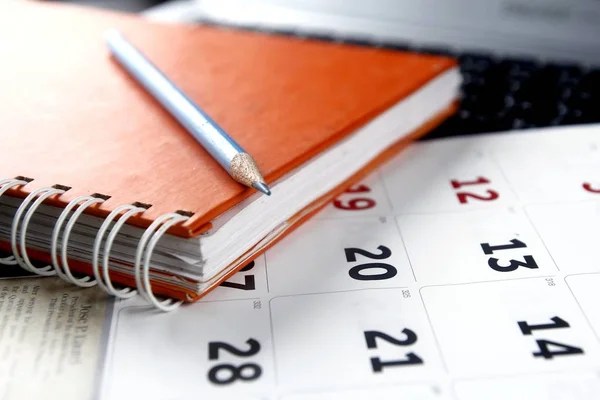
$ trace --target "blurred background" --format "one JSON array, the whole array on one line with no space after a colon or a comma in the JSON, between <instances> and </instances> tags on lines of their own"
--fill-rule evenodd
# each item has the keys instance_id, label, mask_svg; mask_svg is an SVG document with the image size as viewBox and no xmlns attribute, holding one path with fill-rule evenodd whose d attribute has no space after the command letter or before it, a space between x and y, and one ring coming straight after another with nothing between
<instances>
[{"instance_id":1,"label":"blurred background","mask_svg":"<svg viewBox=\"0 0 600 400\"><path fill-rule=\"evenodd\" d=\"M369 0L111 0L46 0L82 4L123 11L141 12L149 18L174 22L221 24L246 29L368 46L374 46L403 51L449 55L459 61L463 79L460 111L430 134L426 138L524 129L540 127L600 122L600 4L600 0Z\"/></svg>"},{"instance_id":2,"label":"blurred background","mask_svg":"<svg viewBox=\"0 0 600 400\"><path fill-rule=\"evenodd\" d=\"M50 1L81 4L95 6L102 8L134 12L139 12L149 8L167 2L164 0L48 0Z\"/></svg>"}]
</instances>

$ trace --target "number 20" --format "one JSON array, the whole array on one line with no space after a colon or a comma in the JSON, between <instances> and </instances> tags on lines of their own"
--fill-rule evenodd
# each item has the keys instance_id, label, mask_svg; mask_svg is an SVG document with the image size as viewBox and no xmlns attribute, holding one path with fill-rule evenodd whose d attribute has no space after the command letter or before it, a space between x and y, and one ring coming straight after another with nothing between
<instances>
[{"instance_id":1,"label":"number 20","mask_svg":"<svg viewBox=\"0 0 600 400\"><path fill-rule=\"evenodd\" d=\"M390 264L384 263L365 263L354 266L349 271L350 277L356 280L366 281L369 280L383 280L393 278L397 273L397 269ZM380 250L380 254L376 254L359 248L346 248L344 249L347 262L357 262L357 254L358 254L371 259L380 260L389 258L392 253L388 247L381 245L376 249ZM362 274L363 270L381 269L385 271L378 274Z\"/></svg>"}]
</instances>

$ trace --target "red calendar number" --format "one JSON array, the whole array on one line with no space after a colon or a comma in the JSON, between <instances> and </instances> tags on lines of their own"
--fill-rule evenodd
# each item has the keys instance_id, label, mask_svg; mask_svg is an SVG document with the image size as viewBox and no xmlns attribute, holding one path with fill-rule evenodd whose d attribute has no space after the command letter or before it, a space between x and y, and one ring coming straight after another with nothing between
<instances>
[{"instance_id":1,"label":"red calendar number","mask_svg":"<svg viewBox=\"0 0 600 400\"><path fill-rule=\"evenodd\" d=\"M475 193L464 191L457 191L456 195L458 199L461 204L467 204L470 198L472 199L484 201L491 201L499 198L499 194L496 190L488 189L483 194L479 193ZM451 184L454 189L459 189L465 186L480 185L491 184L490 180L484 177L479 177L475 180L468 181L450 180Z\"/></svg>"},{"instance_id":2,"label":"red calendar number","mask_svg":"<svg viewBox=\"0 0 600 400\"><path fill-rule=\"evenodd\" d=\"M345 202L339 199L335 199L333 203L334 207L338 209L349 210L364 210L368 209L373 208L376 204L375 200L367 197L357 197L349 199ZM367 185L361 184L348 188L344 193L352 194L359 193L367 193L372 191Z\"/></svg>"},{"instance_id":3,"label":"red calendar number","mask_svg":"<svg viewBox=\"0 0 600 400\"><path fill-rule=\"evenodd\" d=\"M594 189L591 184L586 182L587 183L583 183L582 186L584 189L585 190L591 193L600 193L600 188Z\"/></svg>"}]
</instances>

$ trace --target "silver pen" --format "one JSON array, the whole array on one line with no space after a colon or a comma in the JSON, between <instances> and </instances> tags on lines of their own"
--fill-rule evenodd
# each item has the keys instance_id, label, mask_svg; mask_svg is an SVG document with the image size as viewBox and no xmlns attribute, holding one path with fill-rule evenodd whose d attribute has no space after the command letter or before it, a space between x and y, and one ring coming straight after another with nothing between
<instances>
[{"instance_id":1,"label":"silver pen","mask_svg":"<svg viewBox=\"0 0 600 400\"><path fill-rule=\"evenodd\" d=\"M105 38L108 47L115 58L124 69L131 75L198 141L229 174L233 179L242 184L256 189L268 195L272 194L252 157L205 113L180 90L155 66L117 31L109 31Z\"/></svg>"}]
</instances>

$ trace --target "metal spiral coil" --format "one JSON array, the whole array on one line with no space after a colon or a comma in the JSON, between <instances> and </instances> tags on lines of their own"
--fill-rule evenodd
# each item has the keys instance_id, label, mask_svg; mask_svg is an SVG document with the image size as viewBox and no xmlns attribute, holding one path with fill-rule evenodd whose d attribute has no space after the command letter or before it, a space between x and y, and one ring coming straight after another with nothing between
<instances>
[{"instance_id":1,"label":"metal spiral coil","mask_svg":"<svg viewBox=\"0 0 600 400\"><path fill-rule=\"evenodd\" d=\"M31 220L38 207L48 198L65 193L65 189L54 187L47 187L34 190L21 203L16 212L11 225L10 244L13 255L0 259L0 264L9 265L18 265L30 272L43 276L56 276L72 284L82 287L90 287L97 286L110 295L124 299L139 295L156 308L163 311L172 311L183 303L172 299L159 300L153 293L150 281L150 261L155 247L160 239L169 228L190 218L179 213L170 213L160 216L145 230L138 243L133 268L136 285L136 289L127 287L120 289L115 288L110 279L110 272L109 258L112 245L119 231L131 216L145 212L145 208L127 204L115 208L105 219L99 228L94 241L91 264L93 275L77 278L72 274L68 261L68 245L71 232L77 220L87 207L104 202L104 198L87 195L77 197L68 203L57 219L53 229L50 248L51 265L40 268L32 264L27 252L27 231ZM0 197L10 189L27 185L28 181L20 179L1 179L0 184Z\"/></svg>"}]
</instances>

